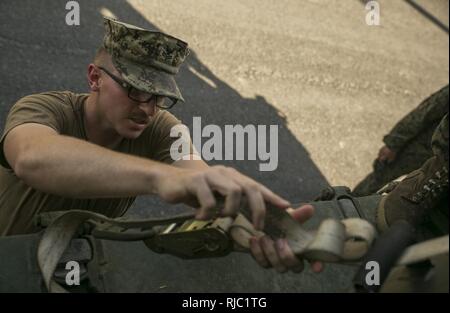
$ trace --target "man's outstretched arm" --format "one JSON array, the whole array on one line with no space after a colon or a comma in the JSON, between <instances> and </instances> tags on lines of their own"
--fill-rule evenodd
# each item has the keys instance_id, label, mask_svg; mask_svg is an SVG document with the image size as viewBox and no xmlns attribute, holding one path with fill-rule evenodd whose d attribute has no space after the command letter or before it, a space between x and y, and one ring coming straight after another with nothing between
<instances>
[{"instance_id":1,"label":"man's outstretched arm","mask_svg":"<svg viewBox=\"0 0 450 313\"><path fill-rule=\"evenodd\" d=\"M252 220L256 228L262 229L265 212L265 201L281 208L287 208L290 204L259 183L231 168L217 166L193 169L181 168L164 164L158 162L113 151L85 141L59 134L51 128L40 124L28 123L13 128L6 137L4 143L4 153L8 162L18 177L30 186L43 192L76 198L122 197L150 194L158 194L163 200L173 203L182 202L196 206L198 210L197 218L206 219L217 215L214 192L218 192L225 197L225 205L220 215L224 216L233 215L237 212L242 195L246 196L253 214Z\"/></svg>"},{"instance_id":2,"label":"man's outstretched arm","mask_svg":"<svg viewBox=\"0 0 450 313\"><path fill-rule=\"evenodd\" d=\"M28 123L13 128L6 137L4 143L4 155L17 176L30 186L44 192L68 197L81 198L116 197L134 196L144 194L154 193L155 180L162 170L170 171L169 167L155 162L113 151L91 143L71 137L58 134L54 129L40 124Z\"/></svg>"}]
</instances>

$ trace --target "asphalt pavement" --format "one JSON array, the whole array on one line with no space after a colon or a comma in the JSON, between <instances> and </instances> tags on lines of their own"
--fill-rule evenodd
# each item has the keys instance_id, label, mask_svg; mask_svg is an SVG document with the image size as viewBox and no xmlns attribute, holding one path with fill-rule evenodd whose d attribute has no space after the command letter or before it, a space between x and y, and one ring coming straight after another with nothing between
<instances>
[{"instance_id":1,"label":"asphalt pavement","mask_svg":"<svg viewBox=\"0 0 450 313\"><path fill-rule=\"evenodd\" d=\"M371 164L382 144L382 138L400 118L418 105L421 100L448 83L449 67L448 0L415 1L379 0L380 26L367 26L365 0L347 0L219 1L197 0L167 1L80 0L80 26L66 25L66 1L2 0L0 4L0 131L10 107L22 96L47 90L71 90L77 92L87 92L86 69L103 37L102 15L109 15L144 28L161 30L187 41L192 51L180 73L178 81L186 103L176 105L173 113L192 129L193 116L201 117L203 125L214 124L224 129L225 125L278 125L278 165L275 171L260 171L261 160L214 160L209 163L231 166L260 181L279 194L294 202L309 201L328 185L343 185L352 187L371 170ZM329 265L323 274L316 275L307 270L301 274L278 274L273 271L258 268L248 255L238 254L212 260L184 261L168 256L153 255L139 245L110 244L111 255L115 263L114 281L125 282L116 287L121 291L177 292L182 291L209 292L331 292L347 290L354 269L338 265ZM151 198L140 198L129 214L166 216L183 209ZM124 270L122 264L129 264L132 269Z\"/></svg>"}]
</instances>

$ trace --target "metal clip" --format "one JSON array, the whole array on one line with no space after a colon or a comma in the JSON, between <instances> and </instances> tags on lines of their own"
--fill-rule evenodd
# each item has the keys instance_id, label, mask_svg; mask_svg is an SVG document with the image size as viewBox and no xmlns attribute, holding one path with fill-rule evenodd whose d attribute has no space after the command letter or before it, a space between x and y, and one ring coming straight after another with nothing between
<instances>
[{"instance_id":1,"label":"metal clip","mask_svg":"<svg viewBox=\"0 0 450 313\"><path fill-rule=\"evenodd\" d=\"M148 248L158 253L165 253L186 259L190 259L214 257L218 257L226 255L232 251L233 243L228 234L228 230L233 221L233 218L217 218L219 219L206 221L192 220L188 220L181 224L171 224L157 235L144 241Z\"/></svg>"}]
</instances>

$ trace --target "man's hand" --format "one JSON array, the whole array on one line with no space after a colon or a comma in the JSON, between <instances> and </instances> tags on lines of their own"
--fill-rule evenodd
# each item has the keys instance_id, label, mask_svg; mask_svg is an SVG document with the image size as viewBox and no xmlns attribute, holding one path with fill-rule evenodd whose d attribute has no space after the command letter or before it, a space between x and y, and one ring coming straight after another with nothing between
<instances>
[{"instance_id":1,"label":"man's hand","mask_svg":"<svg viewBox=\"0 0 450 313\"><path fill-rule=\"evenodd\" d=\"M379 151L378 156L378 160L383 163L384 162L390 163L394 161L396 157L396 152L392 151L389 147L385 146L383 146Z\"/></svg>"},{"instance_id":2,"label":"man's hand","mask_svg":"<svg viewBox=\"0 0 450 313\"><path fill-rule=\"evenodd\" d=\"M221 216L233 216L237 214L239 209L242 196L246 196L250 210L252 211L252 221L254 226L258 231L264 228L265 206L265 202L270 203L281 209L289 207L290 203L280 197L261 184L231 168L222 166L214 166L204 169L181 169L173 167L167 172L160 176L156 184L156 193L164 200L171 203L177 203L182 202L199 209L196 218L201 219L209 219ZM216 199L214 193L222 195L225 199L223 209L219 212L219 207Z\"/></svg>"},{"instance_id":3,"label":"man's hand","mask_svg":"<svg viewBox=\"0 0 450 313\"><path fill-rule=\"evenodd\" d=\"M258 238L254 237L250 238L250 246L251 254L259 265L265 268L275 268L278 272L283 273L289 270L298 273L304 270L304 262L294 255L287 242L285 239L280 239L275 242L268 236L263 236ZM295 209L288 209L288 211L294 219L301 223L303 223L313 215L314 211L314 207L310 205L305 205ZM323 268L323 264L320 262L312 262L311 265L312 270L317 273L321 272Z\"/></svg>"}]
</instances>

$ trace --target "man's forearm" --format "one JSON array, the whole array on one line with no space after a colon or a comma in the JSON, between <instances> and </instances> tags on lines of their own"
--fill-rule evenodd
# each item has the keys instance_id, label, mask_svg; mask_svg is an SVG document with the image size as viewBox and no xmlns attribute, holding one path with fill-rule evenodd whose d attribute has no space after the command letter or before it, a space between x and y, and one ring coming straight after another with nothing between
<instances>
[{"instance_id":1,"label":"man's forearm","mask_svg":"<svg viewBox=\"0 0 450 313\"><path fill-rule=\"evenodd\" d=\"M172 163L173 166L180 168L196 170L200 170L208 168L209 166L206 162L200 159L195 159L193 155L191 155L191 159L185 160L179 160Z\"/></svg>"},{"instance_id":2,"label":"man's forearm","mask_svg":"<svg viewBox=\"0 0 450 313\"><path fill-rule=\"evenodd\" d=\"M177 169L168 165L150 160L113 151L72 137L53 135L39 139L25 152L26 156L16 165L16 174L32 187L38 190L53 194L79 198L116 197L133 196L156 193L156 180L161 176Z\"/></svg>"}]
</instances>

